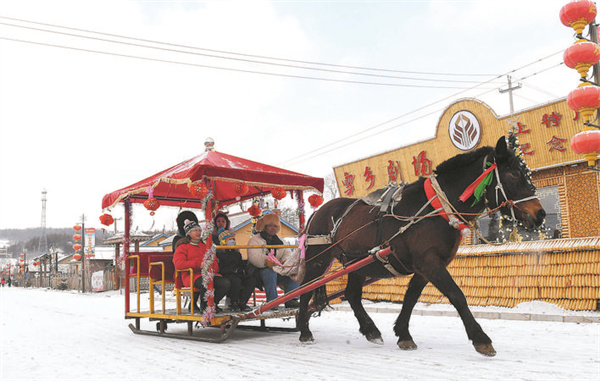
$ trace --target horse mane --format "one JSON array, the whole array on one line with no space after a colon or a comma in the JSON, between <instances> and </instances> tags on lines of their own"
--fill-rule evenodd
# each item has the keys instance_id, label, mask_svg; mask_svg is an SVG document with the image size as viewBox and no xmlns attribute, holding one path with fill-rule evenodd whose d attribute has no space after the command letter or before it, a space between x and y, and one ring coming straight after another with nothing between
<instances>
[{"instance_id":1,"label":"horse mane","mask_svg":"<svg viewBox=\"0 0 600 381\"><path fill-rule=\"evenodd\" d=\"M465 166L472 164L473 162L486 155L489 155L495 152L494 148L488 146L484 146L474 151L463 154L460 154L449 159L443 162L436 167L435 172L437 174L441 174L450 172L458 170L463 170Z\"/></svg>"}]
</instances>

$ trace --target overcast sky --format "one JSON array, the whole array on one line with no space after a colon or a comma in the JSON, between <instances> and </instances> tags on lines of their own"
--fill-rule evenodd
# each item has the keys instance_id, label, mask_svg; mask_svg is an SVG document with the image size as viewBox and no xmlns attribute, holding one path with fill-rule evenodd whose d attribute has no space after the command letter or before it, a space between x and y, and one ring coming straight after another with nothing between
<instances>
[{"instance_id":1,"label":"overcast sky","mask_svg":"<svg viewBox=\"0 0 600 381\"><path fill-rule=\"evenodd\" d=\"M514 94L516 111L566 96L578 83L578 73L562 65L562 53L573 41L573 30L560 24L559 11L566 1L219 1L56 1L0 0L0 229L41 226L41 190L47 189L47 227L69 227L85 214L87 225L99 227L102 196L201 153L205 139L212 136L219 151L318 177L332 173L332 167L432 137L441 112L451 103L463 97L476 97L489 104L501 117L509 112L509 98L497 90L505 87L508 73L524 86ZM159 211L153 222L142 208L133 224L141 229L171 227L174 211Z\"/></svg>"}]
</instances>

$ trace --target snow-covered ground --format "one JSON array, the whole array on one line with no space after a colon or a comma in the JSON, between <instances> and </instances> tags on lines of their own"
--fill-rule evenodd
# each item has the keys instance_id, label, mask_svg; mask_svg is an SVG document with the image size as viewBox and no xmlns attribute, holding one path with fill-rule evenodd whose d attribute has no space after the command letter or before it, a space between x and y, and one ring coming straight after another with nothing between
<instances>
[{"instance_id":1,"label":"snow-covered ground","mask_svg":"<svg viewBox=\"0 0 600 381\"><path fill-rule=\"evenodd\" d=\"M344 311L329 311L311 321L311 327L317 342L311 345L299 344L298 333L268 333L237 330L226 342L218 344L135 335L127 328L128 321L123 319L123 296L116 292L89 294L41 289L0 288L0 380L115 380L120 379L167 380L232 379L267 380L391 379L498 380L600 380L600 324L532 321L477 319L492 340L498 353L496 357L488 358L476 353L469 341L459 318L414 315L411 321L411 332L419 348L414 351L403 351L397 348L392 328L397 313L375 312L370 314L384 335L384 345L375 345L366 341L358 331L358 325L352 313ZM519 312L586 315L570 312L540 302L518 307ZM185 325L170 326L168 331L185 330ZM269 323L291 326L292 322L269 321ZM142 327L151 328L154 323L145 322ZM441 311L452 307L434 306ZM393 306L381 304L391 310Z\"/></svg>"}]
</instances>

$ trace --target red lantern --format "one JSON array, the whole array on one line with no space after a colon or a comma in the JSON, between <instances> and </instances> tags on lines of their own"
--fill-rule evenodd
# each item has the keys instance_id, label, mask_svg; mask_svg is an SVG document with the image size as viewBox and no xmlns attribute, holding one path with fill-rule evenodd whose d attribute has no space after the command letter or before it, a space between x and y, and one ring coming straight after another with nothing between
<instances>
[{"instance_id":1,"label":"red lantern","mask_svg":"<svg viewBox=\"0 0 600 381\"><path fill-rule=\"evenodd\" d=\"M73 248L75 251L79 251L82 247L82 245L80 244L75 244L74 246L73 244Z\"/></svg>"},{"instance_id":2,"label":"red lantern","mask_svg":"<svg viewBox=\"0 0 600 381\"><path fill-rule=\"evenodd\" d=\"M99 217L100 221L103 225L109 226L110 225L114 222L114 218L109 214L104 214Z\"/></svg>"},{"instance_id":3,"label":"red lantern","mask_svg":"<svg viewBox=\"0 0 600 381\"><path fill-rule=\"evenodd\" d=\"M150 214L151 215L153 216L155 213L154 211L158 209L160 205L159 201L155 198L154 199L153 197L148 199L143 203L146 208L147 209L151 211Z\"/></svg>"},{"instance_id":4,"label":"red lantern","mask_svg":"<svg viewBox=\"0 0 600 381\"><path fill-rule=\"evenodd\" d=\"M582 34L584 28L594 20L597 13L597 9L595 5L592 1L584 0L574 1L568 3L561 8L559 15L561 22L566 26L572 27L578 35Z\"/></svg>"},{"instance_id":5,"label":"red lantern","mask_svg":"<svg viewBox=\"0 0 600 381\"><path fill-rule=\"evenodd\" d=\"M82 256L78 253L77 253L73 255L73 258L78 261L81 257Z\"/></svg>"},{"instance_id":6,"label":"red lantern","mask_svg":"<svg viewBox=\"0 0 600 381\"><path fill-rule=\"evenodd\" d=\"M587 73L589 68L600 61L600 47L598 44L584 40L579 40L565 51L563 57L564 63L570 68L576 69L583 78L587 77Z\"/></svg>"},{"instance_id":7,"label":"red lantern","mask_svg":"<svg viewBox=\"0 0 600 381\"><path fill-rule=\"evenodd\" d=\"M309 196L308 200L310 204L313 208L317 208L319 206L323 203L323 199L320 195L314 194L310 196Z\"/></svg>"},{"instance_id":8,"label":"red lantern","mask_svg":"<svg viewBox=\"0 0 600 381\"><path fill-rule=\"evenodd\" d=\"M248 207L248 212L252 217L256 217L261 214L261 212L260 208L256 205L252 205L249 209Z\"/></svg>"},{"instance_id":9,"label":"red lantern","mask_svg":"<svg viewBox=\"0 0 600 381\"><path fill-rule=\"evenodd\" d=\"M244 182L239 182L234 184L234 189L235 193L241 196L245 194L249 191L249 189L248 185Z\"/></svg>"},{"instance_id":10,"label":"red lantern","mask_svg":"<svg viewBox=\"0 0 600 381\"><path fill-rule=\"evenodd\" d=\"M193 183L190 187L190 192L195 196L201 199L205 199L204 198L208 193L208 189L206 185L202 182L198 183Z\"/></svg>"},{"instance_id":11,"label":"red lantern","mask_svg":"<svg viewBox=\"0 0 600 381\"><path fill-rule=\"evenodd\" d=\"M287 194L284 188L278 187L280 188L275 188L271 190L271 193L274 198L278 200L280 200L286 197Z\"/></svg>"},{"instance_id":12,"label":"red lantern","mask_svg":"<svg viewBox=\"0 0 600 381\"><path fill-rule=\"evenodd\" d=\"M24 253L22 253L21 252L20 257L24 257Z\"/></svg>"},{"instance_id":13,"label":"red lantern","mask_svg":"<svg viewBox=\"0 0 600 381\"><path fill-rule=\"evenodd\" d=\"M83 237L79 234L75 234L74 233L73 238L75 241L78 241Z\"/></svg>"},{"instance_id":14,"label":"red lantern","mask_svg":"<svg viewBox=\"0 0 600 381\"><path fill-rule=\"evenodd\" d=\"M572 138L570 143L572 151L577 154L582 154L588 161L589 166L594 166L596 159L600 152L600 130L587 130L581 132L577 134Z\"/></svg>"},{"instance_id":15,"label":"red lantern","mask_svg":"<svg viewBox=\"0 0 600 381\"><path fill-rule=\"evenodd\" d=\"M77 233L81 228L81 227L80 225L76 225L72 227L74 228L72 229L76 230Z\"/></svg>"},{"instance_id":16,"label":"red lantern","mask_svg":"<svg viewBox=\"0 0 600 381\"><path fill-rule=\"evenodd\" d=\"M573 110L579 112L581 117L588 120L600 106L600 87L594 86L588 83L583 83L568 94L567 101L568 106Z\"/></svg>"}]
</instances>

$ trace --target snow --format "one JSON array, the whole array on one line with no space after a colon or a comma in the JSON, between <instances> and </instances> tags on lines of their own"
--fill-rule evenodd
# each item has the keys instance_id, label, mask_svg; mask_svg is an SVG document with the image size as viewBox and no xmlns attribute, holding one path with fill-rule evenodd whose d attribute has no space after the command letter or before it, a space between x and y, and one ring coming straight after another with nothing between
<instances>
[{"instance_id":1,"label":"snow","mask_svg":"<svg viewBox=\"0 0 600 381\"><path fill-rule=\"evenodd\" d=\"M367 342L358 331L358 325L352 313L344 311L328 311L310 321L316 341L313 345L299 344L298 333L271 333L237 330L226 342L218 344L135 335L127 327L128 321L124 319L123 295L116 291L92 294L41 289L0 288L0 380L35 380L198 379L269 379L290 380L371 379L528 380L553 379L600 380L600 323L565 323L561 322L477 319L492 340L498 353L496 357L490 358L478 354L467 339L462 323L458 317L412 315L411 332L419 348L414 351L403 351L397 348L392 328L399 308L398 304L365 302L366 307L382 306L395 313L369 312L382 332L385 344L375 345ZM540 302L524 303L511 310L531 313L597 315L597 312L571 312ZM418 304L417 309L450 310L452 306ZM271 319L267 325L293 326L293 321ZM170 325L168 332L185 331L186 325ZM142 328L151 329L155 323L142 320Z\"/></svg>"}]
</instances>

